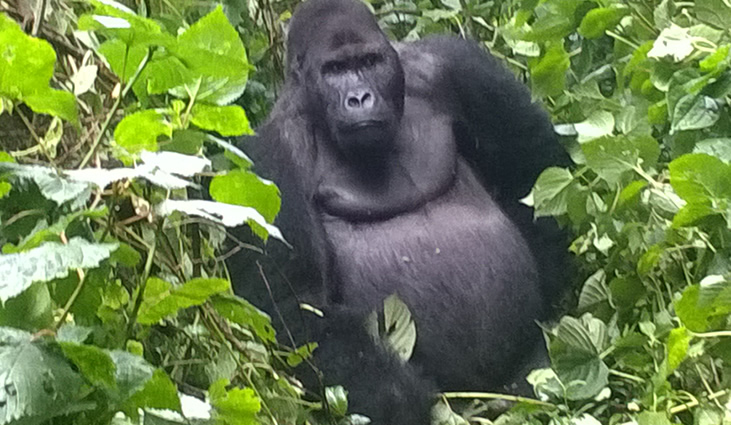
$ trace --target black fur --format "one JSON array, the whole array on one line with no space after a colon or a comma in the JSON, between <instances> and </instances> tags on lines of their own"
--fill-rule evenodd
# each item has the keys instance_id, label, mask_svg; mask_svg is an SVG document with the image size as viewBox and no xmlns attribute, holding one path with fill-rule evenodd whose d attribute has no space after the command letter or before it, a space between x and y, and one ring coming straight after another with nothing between
<instances>
[{"instance_id":1,"label":"black fur","mask_svg":"<svg viewBox=\"0 0 731 425\"><path fill-rule=\"evenodd\" d=\"M340 383L350 391L352 411L370 416L376 424L426 424L433 380L439 390L499 390L523 378L520 373L544 346L536 321L545 318L560 283L558 273L563 267L563 237L551 223L533 222L530 209L518 204L542 170L564 158L546 114L531 101L529 91L495 60L474 43L451 37L436 37L412 43L389 43L366 7L356 0L309 0L298 7L290 25L287 75L284 89L267 122L258 131L258 136L244 140L243 149L253 157L258 174L276 181L282 192L282 209L276 223L295 248L291 252L279 244L269 244L269 256L261 259L272 286L273 298L299 344L312 337L321 344L315 356L329 383ZM417 342L413 357L407 366L372 342L362 328L362 319L392 293L398 294L411 310L417 327ZM259 282L245 282L244 261L230 262L238 292L264 306L272 303ZM296 311L300 301L325 309L326 317L308 334L302 325L311 314Z\"/></svg>"}]
</instances>

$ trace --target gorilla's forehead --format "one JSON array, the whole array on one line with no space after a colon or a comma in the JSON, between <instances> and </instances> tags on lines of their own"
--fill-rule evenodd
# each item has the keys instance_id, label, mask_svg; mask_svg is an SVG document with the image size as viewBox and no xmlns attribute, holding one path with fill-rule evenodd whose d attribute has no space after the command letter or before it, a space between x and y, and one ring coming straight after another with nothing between
<instances>
[{"instance_id":1,"label":"gorilla's forehead","mask_svg":"<svg viewBox=\"0 0 731 425\"><path fill-rule=\"evenodd\" d=\"M290 24L288 38L288 50L301 53L312 48L337 48L343 45L354 43L373 42L383 42L384 36L370 10L358 0L308 0L298 7Z\"/></svg>"}]
</instances>

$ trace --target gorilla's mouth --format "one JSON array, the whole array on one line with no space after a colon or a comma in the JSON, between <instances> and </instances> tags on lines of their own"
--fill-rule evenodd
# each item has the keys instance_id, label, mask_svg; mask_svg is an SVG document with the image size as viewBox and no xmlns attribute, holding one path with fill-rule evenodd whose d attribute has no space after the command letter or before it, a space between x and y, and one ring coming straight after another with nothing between
<instances>
[{"instance_id":1,"label":"gorilla's mouth","mask_svg":"<svg viewBox=\"0 0 731 425\"><path fill-rule=\"evenodd\" d=\"M386 127L386 122L382 120L363 120L365 121L360 121L354 124L349 125L344 127L344 133L353 133L355 132L366 131L371 128L382 129Z\"/></svg>"},{"instance_id":2,"label":"gorilla's mouth","mask_svg":"<svg viewBox=\"0 0 731 425\"><path fill-rule=\"evenodd\" d=\"M341 149L355 153L365 153L375 151L384 151L385 145L390 138L389 127L386 121L378 120L365 120L342 127L337 138Z\"/></svg>"}]
</instances>

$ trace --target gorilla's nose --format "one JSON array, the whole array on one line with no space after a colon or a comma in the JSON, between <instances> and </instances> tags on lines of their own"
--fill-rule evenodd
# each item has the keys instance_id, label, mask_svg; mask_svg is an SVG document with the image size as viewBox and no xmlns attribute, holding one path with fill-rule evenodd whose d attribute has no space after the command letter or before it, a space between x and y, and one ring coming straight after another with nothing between
<instances>
[{"instance_id":1,"label":"gorilla's nose","mask_svg":"<svg viewBox=\"0 0 731 425\"><path fill-rule=\"evenodd\" d=\"M374 103L374 97L369 91L365 90L359 90L357 91L353 91L348 93L345 100L345 106L347 110L351 110L368 109L372 108Z\"/></svg>"}]
</instances>

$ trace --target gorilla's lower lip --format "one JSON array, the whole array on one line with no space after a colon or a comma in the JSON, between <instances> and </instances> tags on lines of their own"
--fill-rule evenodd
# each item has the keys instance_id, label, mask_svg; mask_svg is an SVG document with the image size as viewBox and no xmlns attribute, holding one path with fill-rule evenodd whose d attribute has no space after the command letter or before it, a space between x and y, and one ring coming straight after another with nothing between
<instances>
[{"instance_id":1,"label":"gorilla's lower lip","mask_svg":"<svg viewBox=\"0 0 731 425\"><path fill-rule=\"evenodd\" d=\"M384 126L384 122L375 120L367 120L369 121L364 121L348 126L345 130L349 132L356 131L369 128L379 128Z\"/></svg>"}]
</instances>

